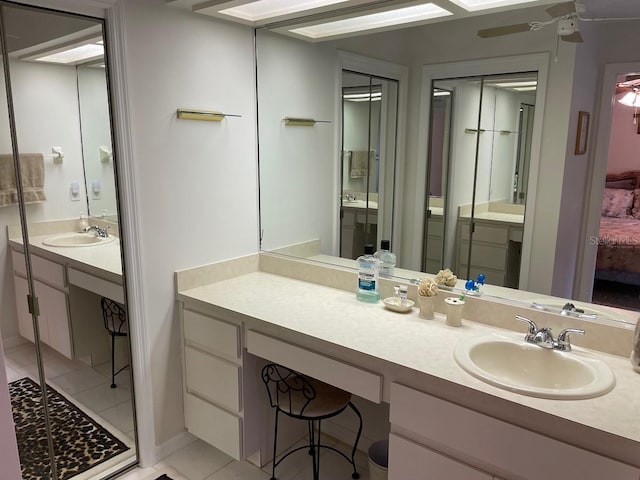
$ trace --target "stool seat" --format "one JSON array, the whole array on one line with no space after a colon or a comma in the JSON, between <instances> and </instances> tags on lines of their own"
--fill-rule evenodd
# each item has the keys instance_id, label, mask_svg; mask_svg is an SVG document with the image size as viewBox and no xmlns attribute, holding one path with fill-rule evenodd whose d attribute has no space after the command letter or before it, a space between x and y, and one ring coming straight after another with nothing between
<instances>
[{"instance_id":1,"label":"stool seat","mask_svg":"<svg viewBox=\"0 0 640 480\"><path fill-rule=\"evenodd\" d=\"M305 380L311 386L315 392L315 397L309 401L305 396L303 391L292 391L291 397L285 396L280 400L279 409L290 412L296 415L315 419L332 415L345 409L351 400L351 394L338 388L307 376L301 375L301 378Z\"/></svg>"},{"instance_id":2,"label":"stool seat","mask_svg":"<svg viewBox=\"0 0 640 480\"><path fill-rule=\"evenodd\" d=\"M313 480L319 480L320 449L327 449L336 452L344 457L353 467L352 479L360 478L355 463L355 454L362 431L362 415L351 401L352 397L350 393L311 377L302 374L278 364L268 364L262 370L262 378L267 390L271 407L275 408L275 425L272 474L271 480L275 480L275 467L291 454L302 449L307 449L313 458ZM321 444L321 421L335 416L343 412L349 406L359 419L359 427L350 457L336 448ZM298 419L307 421L309 433L309 445L293 449L276 461L277 447L278 419L279 413Z\"/></svg>"}]
</instances>

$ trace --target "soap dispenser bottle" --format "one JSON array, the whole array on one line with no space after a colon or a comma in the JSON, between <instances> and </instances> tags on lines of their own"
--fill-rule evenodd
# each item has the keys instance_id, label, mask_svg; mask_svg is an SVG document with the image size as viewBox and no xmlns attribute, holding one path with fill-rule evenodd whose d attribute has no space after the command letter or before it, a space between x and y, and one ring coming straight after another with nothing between
<instances>
[{"instance_id":1,"label":"soap dispenser bottle","mask_svg":"<svg viewBox=\"0 0 640 480\"><path fill-rule=\"evenodd\" d=\"M360 301L368 303L376 303L380 300L380 295L378 291L378 276L379 260L374 257L374 246L370 244L364 245L364 254L357 259L358 274L356 298Z\"/></svg>"},{"instance_id":2,"label":"soap dispenser bottle","mask_svg":"<svg viewBox=\"0 0 640 480\"><path fill-rule=\"evenodd\" d=\"M80 216L78 223L78 229L80 232L84 232L88 226L88 224L85 213L81 211Z\"/></svg>"}]
</instances>

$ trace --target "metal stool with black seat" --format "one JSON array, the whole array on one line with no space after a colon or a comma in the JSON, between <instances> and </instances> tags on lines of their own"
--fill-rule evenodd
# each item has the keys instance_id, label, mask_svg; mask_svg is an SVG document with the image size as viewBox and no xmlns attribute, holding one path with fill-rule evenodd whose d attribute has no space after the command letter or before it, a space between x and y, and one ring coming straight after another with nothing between
<instances>
[{"instance_id":1,"label":"metal stool with black seat","mask_svg":"<svg viewBox=\"0 0 640 480\"><path fill-rule=\"evenodd\" d=\"M275 426L273 456L272 480L276 480L275 469L286 457L299 450L308 448L313 462L313 480L319 480L320 448L331 450L343 456L353 467L352 479L358 479L360 475L357 471L355 461L355 454L362 431L362 417L359 411L351 401L351 394L338 388L309 377L277 364L268 364L262 370L262 379L266 386L268 393L271 407L275 408ZM338 415L344 411L347 407L351 408L359 418L359 427L350 458L344 453L330 446L321 444L321 421ZM278 427L278 416L280 412L290 417L307 421L309 434L309 445L296 448L290 451L276 462ZM317 425L317 437L315 429Z\"/></svg>"},{"instance_id":2,"label":"metal stool with black seat","mask_svg":"<svg viewBox=\"0 0 640 480\"><path fill-rule=\"evenodd\" d=\"M127 318L124 309L116 302L103 296L101 300L101 305L105 329L108 331L111 337L111 364L112 379L111 388L116 388L115 379L114 377L130 365L128 364L115 371L115 337L127 337Z\"/></svg>"}]
</instances>

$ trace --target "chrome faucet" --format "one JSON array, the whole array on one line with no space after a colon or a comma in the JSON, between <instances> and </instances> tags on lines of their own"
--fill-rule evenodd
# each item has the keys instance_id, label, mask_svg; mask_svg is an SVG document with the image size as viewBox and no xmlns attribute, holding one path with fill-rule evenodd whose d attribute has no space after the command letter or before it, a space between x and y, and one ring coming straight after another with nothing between
<instances>
[{"instance_id":1,"label":"chrome faucet","mask_svg":"<svg viewBox=\"0 0 640 480\"><path fill-rule=\"evenodd\" d=\"M569 335L573 333L583 335L586 333L583 329L570 328L564 329L560 332L557 339L554 339L552 334L551 328L543 328L539 329L534 321L520 315L516 315L516 319L528 323L528 331L524 338L526 342L540 346L541 348L552 349L567 352L571 352L571 346L569 338Z\"/></svg>"},{"instance_id":2,"label":"chrome faucet","mask_svg":"<svg viewBox=\"0 0 640 480\"><path fill-rule=\"evenodd\" d=\"M348 201L356 201L357 199L356 195L355 194L347 193L345 195L345 200Z\"/></svg>"},{"instance_id":3,"label":"chrome faucet","mask_svg":"<svg viewBox=\"0 0 640 480\"><path fill-rule=\"evenodd\" d=\"M83 230L85 233L93 230L95 231L97 236L103 238L107 238L108 236L108 230L109 226L101 227L100 227L96 225L92 225L87 227Z\"/></svg>"}]
</instances>

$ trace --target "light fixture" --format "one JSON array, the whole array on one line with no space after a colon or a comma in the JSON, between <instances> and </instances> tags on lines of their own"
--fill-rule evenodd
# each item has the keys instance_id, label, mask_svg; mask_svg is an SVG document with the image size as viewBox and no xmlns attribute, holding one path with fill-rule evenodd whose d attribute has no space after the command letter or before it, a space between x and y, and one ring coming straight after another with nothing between
<instances>
[{"instance_id":1,"label":"light fixture","mask_svg":"<svg viewBox=\"0 0 640 480\"><path fill-rule=\"evenodd\" d=\"M344 100L357 102L374 101L380 101L382 96L382 92L374 92L370 93L352 93L344 94L343 97Z\"/></svg>"},{"instance_id":2,"label":"light fixture","mask_svg":"<svg viewBox=\"0 0 640 480\"><path fill-rule=\"evenodd\" d=\"M451 2L468 11L477 11L495 8L503 7L525 3L531 3L538 0L450 0Z\"/></svg>"},{"instance_id":3,"label":"light fixture","mask_svg":"<svg viewBox=\"0 0 640 480\"><path fill-rule=\"evenodd\" d=\"M329 22L315 24L289 30L289 32L314 39L330 37L368 30L407 24L452 15L452 13L432 3L424 3L416 5L376 12Z\"/></svg>"},{"instance_id":4,"label":"light fixture","mask_svg":"<svg viewBox=\"0 0 640 480\"><path fill-rule=\"evenodd\" d=\"M518 81L508 82L494 83L493 85L504 88L528 87L534 87L534 89L537 85L537 81L533 80L535 81Z\"/></svg>"},{"instance_id":5,"label":"light fixture","mask_svg":"<svg viewBox=\"0 0 640 480\"><path fill-rule=\"evenodd\" d=\"M348 1L349 0L259 0L234 6L227 8L223 7L230 2L222 3L218 1L211 2L195 5L193 9L199 13L206 13L209 11L223 15L232 16L250 22L255 22L266 19L284 16L309 10L312 10Z\"/></svg>"},{"instance_id":6,"label":"light fixture","mask_svg":"<svg viewBox=\"0 0 640 480\"><path fill-rule=\"evenodd\" d=\"M618 102L624 105L637 108L640 107L640 89L634 87L633 91L628 92L619 99Z\"/></svg>"},{"instance_id":7,"label":"light fixture","mask_svg":"<svg viewBox=\"0 0 640 480\"><path fill-rule=\"evenodd\" d=\"M538 87L534 86L529 86L527 87L515 87L512 89L519 92L532 91L536 91Z\"/></svg>"},{"instance_id":8,"label":"light fixture","mask_svg":"<svg viewBox=\"0 0 640 480\"><path fill-rule=\"evenodd\" d=\"M444 90L437 90L433 92L433 96L450 96L451 94L451 92Z\"/></svg>"},{"instance_id":9,"label":"light fixture","mask_svg":"<svg viewBox=\"0 0 640 480\"><path fill-rule=\"evenodd\" d=\"M178 119L193 120L214 121L218 122L222 120L227 117L242 117L239 115L228 114L216 111L201 110L197 109L192 109L178 108L176 114Z\"/></svg>"}]
</instances>

